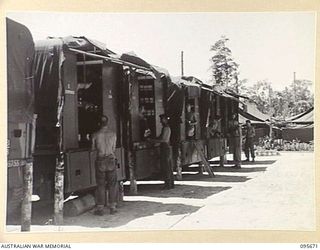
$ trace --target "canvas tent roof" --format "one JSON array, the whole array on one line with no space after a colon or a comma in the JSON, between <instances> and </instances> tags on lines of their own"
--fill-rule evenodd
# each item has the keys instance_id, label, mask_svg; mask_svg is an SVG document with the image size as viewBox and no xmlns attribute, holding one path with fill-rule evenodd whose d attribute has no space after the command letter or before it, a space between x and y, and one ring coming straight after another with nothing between
<instances>
[{"instance_id":1,"label":"canvas tent roof","mask_svg":"<svg viewBox=\"0 0 320 250\"><path fill-rule=\"evenodd\" d=\"M247 113L244 113L240 108L239 111L239 123L243 124L246 123L247 120L250 120L252 124L266 124L266 122L259 119Z\"/></svg>"},{"instance_id":2,"label":"canvas tent roof","mask_svg":"<svg viewBox=\"0 0 320 250\"><path fill-rule=\"evenodd\" d=\"M302 113L292 117L288 119L287 118L287 122L290 122L296 124L313 124L314 122L314 107L313 107L308 110Z\"/></svg>"},{"instance_id":3,"label":"canvas tent roof","mask_svg":"<svg viewBox=\"0 0 320 250\"><path fill-rule=\"evenodd\" d=\"M270 116L267 115L258 110L255 104L251 102L247 102L245 103L244 104L244 108L239 108L239 112L240 116L239 117L239 122L241 123L245 123L246 120L250 120L252 124L265 124L268 119L270 122Z\"/></svg>"},{"instance_id":4,"label":"canvas tent roof","mask_svg":"<svg viewBox=\"0 0 320 250\"><path fill-rule=\"evenodd\" d=\"M313 134L314 130L314 109L313 107L308 110L302 113L292 117L288 119L287 120L286 128L283 128L282 131L283 139L286 140L291 140L296 139L303 142L308 142L314 140Z\"/></svg>"},{"instance_id":5,"label":"canvas tent roof","mask_svg":"<svg viewBox=\"0 0 320 250\"><path fill-rule=\"evenodd\" d=\"M283 129L299 129L310 128L314 128L314 124L291 124L290 126L290 124L285 128Z\"/></svg>"}]
</instances>

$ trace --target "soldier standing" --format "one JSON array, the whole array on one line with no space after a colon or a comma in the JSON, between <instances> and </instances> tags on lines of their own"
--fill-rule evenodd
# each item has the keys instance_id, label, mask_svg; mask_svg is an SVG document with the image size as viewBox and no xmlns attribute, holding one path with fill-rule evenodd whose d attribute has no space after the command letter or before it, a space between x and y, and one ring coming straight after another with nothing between
<instances>
[{"instance_id":1,"label":"soldier standing","mask_svg":"<svg viewBox=\"0 0 320 250\"><path fill-rule=\"evenodd\" d=\"M232 119L229 124L229 128L231 136L231 142L233 146L233 158L235 165L232 167L237 168L241 168L241 128L237 119L237 115L233 113L232 118Z\"/></svg>"},{"instance_id":2,"label":"soldier standing","mask_svg":"<svg viewBox=\"0 0 320 250\"><path fill-rule=\"evenodd\" d=\"M162 114L158 117L160 117L162 125L163 126L161 132L160 136L155 139L149 139L150 142L156 143L160 143L160 162L161 168L164 172L164 179L165 183L164 188L167 189L173 189L174 187L174 180L172 164L172 155L170 147L170 142L171 130L168 124L168 117L164 114Z\"/></svg>"},{"instance_id":3,"label":"soldier standing","mask_svg":"<svg viewBox=\"0 0 320 250\"><path fill-rule=\"evenodd\" d=\"M101 128L97 132L93 134L92 139L92 150L97 150L97 156L95 164L96 168L97 194L97 207L94 214L102 216L104 213L103 209L105 204L105 199L106 185L105 181L107 180L107 186L109 191L110 205L110 213L112 214L116 213L117 185L116 159L115 155L116 141L116 134L108 128L108 116L101 116Z\"/></svg>"},{"instance_id":4,"label":"soldier standing","mask_svg":"<svg viewBox=\"0 0 320 250\"><path fill-rule=\"evenodd\" d=\"M255 135L255 130L253 126L251 124L250 120L247 120L246 122L246 126L245 143L245 150L246 160L244 161L250 161L249 154L249 150L251 155L252 161L253 162L255 161L254 146L253 142Z\"/></svg>"}]
</instances>

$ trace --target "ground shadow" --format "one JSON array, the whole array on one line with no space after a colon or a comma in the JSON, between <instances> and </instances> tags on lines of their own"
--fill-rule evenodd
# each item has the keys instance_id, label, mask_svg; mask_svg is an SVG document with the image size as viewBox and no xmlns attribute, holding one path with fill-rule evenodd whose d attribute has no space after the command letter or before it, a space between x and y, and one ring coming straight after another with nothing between
<instances>
[{"instance_id":1,"label":"ground shadow","mask_svg":"<svg viewBox=\"0 0 320 250\"><path fill-rule=\"evenodd\" d=\"M250 162L242 161L242 165L271 165L275 163L277 161L275 160L263 160L265 161L260 161Z\"/></svg>"},{"instance_id":2,"label":"ground shadow","mask_svg":"<svg viewBox=\"0 0 320 250\"><path fill-rule=\"evenodd\" d=\"M53 202L32 202L32 215L31 222L32 220L32 225L48 225L53 223L52 216L54 212L54 206ZM7 225L21 225L21 213L18 212L14 213L7 217Z\"/></svg>"},{"instance_id":3,"label":"ground shadow","mask_svg":"<svg viewBox=\"0 0 320 250\"><path fill-rule=\"evenodd\" d=\"M262 172L266 171L267 167L251 167L233 168L230 166L226 166L224 167L211 167L211 168L214 173L219 172L224 172L241 173L245 173L258 172Z\"/></svg>"},{"instance_id":4,"label":"ground shadow","mask_svg":"<svg viewBox=\"0 0 320 250\"><path fill-rule=\"evenodd\" d=\"M253 163L248 163L246 164L242 163L242 168L233 168L231 164L225 164L223 168L218 165L211 164L210 166L212 171L215 173L216 172L227 172L242 173L261 172L265 171L267 170L267 166L263 167L254 167L255 164ZM183 176L191 172L199 172L199 167L195 167L193 166L183 171ZM271 164L273 163L268 163Z\"/></svg>"},{"instance_id":5,"label":"ground shadow","mask_svg":"<svg viewBox=\"0 0 320 250\"><path fill-rule=\"evenodd\" d=\"M94 209L91 210L79 216L73 217L64 217L64 226L81 226L89 228L95 227L104 228L112 228L117 227L128 224L130 222L136 219L154 215L158 213L165 213L170 216L179 215L185 215L190 214L195 212L201 208L201 206L188 205L184 204L176 203L166 204L161 202L147 201L124 201L118 209L118 213L114 215L110 215L107 208L105 208L105 216L98 216L94 215ZM51 209L49 207L38 212L38 208L34 210L34 215L32 221L33 226L37 225L42 226L48 225L52 225L53 212L52 214ZM7 225L19 225L19 221L15 223L10 223ZM154 225L154 228L157 228L157 225Z\"/></svg>"},{"instance_id":6,"label":"ground shadow","mask_svg":"<svg viewBox=\"0 0 320 250\"><path fill-rule=\"evenodd\" d=\"M159 213L165 213L169 216L180 215L186 215L191 214L199 210L202 206L196 206L176 203L166 204L161 202L147 201L127 201L122 203L122 206L118 209L118 213L114 215L110 215L107 213L103 216L95 216L92 210L84 214L79 217L69 217L65 218L65 225L72 226L94 227L105 228L114 228L125 225L137 219L145 217L152 216ZM151 224L152 228L150 228L150 225L143 225L139 224L139 229L151 229L157 229L157 224L152 225ZM108 211L106 208L106 212Z\"/></svg>"},{"instance_id":7,"label":"ground shadow","mask_svg":"<svg viewBox=\"0 0 320 250\"><path fill-rule=\"evenodd\" d=\"M117 227L128 223L136 219L153 215L159 213L165 213L170 216L190 214L195 212L202 207L201 206L189 205L178 203L167 203L151 201L144 201L142 197L141 197L142 201L126 201L122 203L118 213L112 216L108 214L108 210L106 209L106 216L95 216L92 210L76 217L64 217L64 226L81 226L91 228L91 227L110 228ZM232 187L205 187L201 186L177 184L175 189L167 190L162 190L163 184L140 184L138 187L138 196L150 197L167 198L186 198L203 199L231 188ZM34 204L32 212L32 225L53 225L53 204L40 205ZM20 220L13 222L7 224L9 225L20 225ZM125 195L129 190L129 186L125 186ZM153 228L157 228L155 224Z\"/></svg>"},{"instance_id":8,"label":"ground shadow","mask_svg":"<svg viewBox=\"0 0 320 250\"><path fill-rule=\"evenodd\" d=\"M241 165L270 165L275 163L277 161L275 160L258 160L254 162L248 162L242 161ZM219 165L219 161L210 161L210 164L217 165ZM228 159L227 164L234 164L234 162L229 160Z\"/></svg>"},{"instance_id":9,"label":"ground shadow","mask_svg":"<svg viewBox=\"0 0 320 250\"><path fill-rule=\"evenodd\" d=\"M176 182L175 188L170 190L163 190L162 188L163 184L147 184L139 185L138 188L139 195L148 197L171 198L187 198L200 199L204 199L210 196L221 192L230 189L231 187L214 186L214 187L203 186L189 185L180 184Z\"/></svg>"},{"instance_id":10,"label":"ground shadow","mask_svg":"<svg viewBox=\"0 0 320 250\"><path fill-rule=\"evenodd\" d=\"M245 182L251 179L246 176L236 176L215 174L214 177L209 177L208 174L197 174L187 173L183 173L183 181L196 181L215 182Z\"/></svg>"}]
</instances>

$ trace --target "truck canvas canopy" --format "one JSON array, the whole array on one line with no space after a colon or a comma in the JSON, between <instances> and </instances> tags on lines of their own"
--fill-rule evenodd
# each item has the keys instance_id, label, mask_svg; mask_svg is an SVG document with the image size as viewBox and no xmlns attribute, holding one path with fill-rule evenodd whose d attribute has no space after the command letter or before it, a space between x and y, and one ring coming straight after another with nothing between
<instances>
[{"instance_id":1,"label":"truck canvas canopy","mask_svg":"<svg viewBox=\"0 0 320 250\"><path fill-rule=\"evenodd\" d=\"M36 110L46 116L42 120L51 124L53 123L57 125L61 122L61 112L63 105L64 95L63 84L61 81L61 71L64 60L64 53L69 51L81 54L85 56L97 58L98 59L110 61L115 63L133 67L137 69L145 71L152 74L152 71L150 65L146 63L141 63L142 59L138 60L132 60L133 57L124 56L122 60L121 57L107 48L101 43L89 39L85 37L75 37L69 36L64 38L50 38L36 43L36 50L35 63L36 67L35 106ZM48 112L40 112L46 110Z\"/></svg>"},{"instance_id":2,"label":"truck canvas canopy","mask_svg":"<svg viewBox=\"0 0 320 250\"><path fill-rule=\"evenodd\" d=\"M33 67L34 45L32 36L29 30L24 26L8 18L6 19L7 31L7 63L8 97L8 122L31 122L33 118L33 104L34 100L33 95Z\"/></svg>"}]
</instances>

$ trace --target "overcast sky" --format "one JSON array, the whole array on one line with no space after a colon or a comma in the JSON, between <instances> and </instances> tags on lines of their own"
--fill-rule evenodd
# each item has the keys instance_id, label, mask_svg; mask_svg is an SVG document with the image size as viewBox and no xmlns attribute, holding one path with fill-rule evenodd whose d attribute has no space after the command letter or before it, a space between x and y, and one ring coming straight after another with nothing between
<instances>
[{"instance_id":1,"label":"overcast sky","mask_svg":"<svg viewBox=\"0 0 320 250\"><path fill-rule=\"evenodd\" d=\"M184 50L184 61L185 75L192 75L206 82L210 77L210 46L223 35L227 36L230 40L228 44L232 51L233 57L240 66L240 79L248 78L250 86L260 80L269 79L274 89L280 90L293 81L293 72L297 72L297 79L307 79L314 82L315 64L315 14L310 12L241 13L70 13L16 12L7 14L8 17L25 25L29 28L35 41L44 39L48 36L86 36L106 44L108 48L118 53L133 51L148 62L168 69L171 75L176 76L181 74L180 53Z\"/></svg>"}]
</instances>

